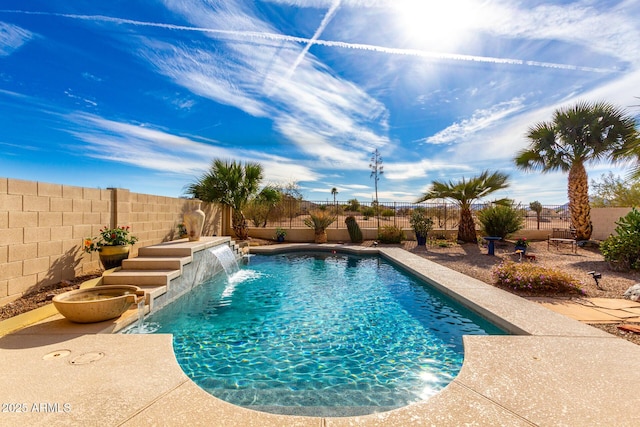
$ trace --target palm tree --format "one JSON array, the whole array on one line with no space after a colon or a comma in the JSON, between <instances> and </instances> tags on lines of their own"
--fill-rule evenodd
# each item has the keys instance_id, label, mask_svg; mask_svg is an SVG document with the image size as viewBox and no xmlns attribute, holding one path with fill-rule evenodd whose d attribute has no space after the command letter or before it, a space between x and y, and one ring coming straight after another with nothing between
<instances>
[{"instance_id":1,"label":"palm tree","mask_svg":"<svg viewBox=\"0 0 640 427\"><path fill-rule=\"evenodd\" d=\"M638 144L638 136L635 126L635 120L620 109L608 103L602 102L593 103L581 102L573 106L559 109L554 112L552 121L538 123L529 129L527 137L530 141L529 147L519 152L514 159L516 166L524 170L540 170L544 172L560 170L568 173L568 196L572 225L575 229L577 240L590 240L592 229L588 190L588 177L584 164L597 162L604 159L615 161L638 156L634 152Z\"/></svg>"},{"instance_id":2,"label":"palm tree","mask_svg":"<svg viewBox=\"0 0 640 427\"><path fill-rule=\"evenodd\" d=\"M479 176L473 177L467 180L463 177L461 181L455 182L432 181L431 191L426 192L416 203L423 202L427 200L443 198L453 200L460 208L460 219L458 229L458 240L465 242L477 243L477 239L474 219L471 210L473 202L494 192L508 187L507 181L508 175L498 172L483 171ZM499 204L510 202L506 199L502 199L494 202Z\"/></svg>"},{"instance_id":3,"label":"palm tree","mask_svg":"<svg viewBox=\"0 0 640 427\"><path fill-rule=\"evenodd\" d=\"M337 197L338 191L336 187L334 187L331 189L331 193L333 197L334 205L334 209L336 212L337 215L336 195Z\"/></svg>"},{"instance_id":4,"label":"palm tree","mask_svg":"<svg viewBox=\"0 0 640 427\"><path fill-rule=\"evenodd\" d=\"M229 206L232 210L232 228L238 239L245 241L248 237L248 227L242 210L250 198L258 192L263 173L262 166L257 163L249 162L244 164L234 161L225 161L218 159L214 159L210 168L201 178L187 187L187 193L205 202L211 202Z\"/></svg>"}]
</instances>

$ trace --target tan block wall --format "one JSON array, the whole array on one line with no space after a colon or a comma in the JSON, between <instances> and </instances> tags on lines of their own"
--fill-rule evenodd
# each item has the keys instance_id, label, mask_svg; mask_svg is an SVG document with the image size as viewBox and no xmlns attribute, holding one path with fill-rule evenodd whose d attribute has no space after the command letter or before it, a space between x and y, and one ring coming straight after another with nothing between
<instances>
[{"instance_id":1,"label":"tan block wall","mask_svg":"<svg viewBox=\"0 0 640 427\"><path fill-rule=\"evenodd\" d=\"M101 265L97 253L85 254L82 250L83 238L97 236L103 226L131 226L132 233L140 239L133 247L132 256L136 256L139 248L178 238L176 226L182 222L182 214L191 209L190 200L134 193L126 189L98 189L28 181L0 177L0 305L13 300L24 294L44 286L100 269ZM202 209L207 214L203 235L222 235L222 211L215 205L203 204Z\"/></svg>"},{"instance_id":2,"label":"tan block wall","mask_svg":"<svg viewBox=\"0 0 640 427\"><path fill-rule=\"evenodd\" d=\"M616 222L622 217L626 216L633 208L627 207L623 208L591 208L591 218L593 226L592 240L605 240L609 235L613 234L616 227Z\"/></svg>"}]
</instances>

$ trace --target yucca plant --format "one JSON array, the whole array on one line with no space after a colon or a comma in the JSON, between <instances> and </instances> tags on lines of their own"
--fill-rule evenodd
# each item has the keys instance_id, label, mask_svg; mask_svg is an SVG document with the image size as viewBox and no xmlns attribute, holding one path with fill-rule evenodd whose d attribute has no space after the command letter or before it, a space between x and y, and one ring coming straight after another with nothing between
<instances>
[{"instance_id":1,"label":"yucca plant","mask_svg":"<svg viewBox=\"0 0 640 427\"><path fill-rule=\"evenodd\" d=\"M319 211L311 212L309 218L304 219L304 224L308 227L314 229L315 235L315 243L326 243L327 239L326 228L330 226L336 219L336 217L332 215L327 211Z\"/></svg>"}]
</instances>

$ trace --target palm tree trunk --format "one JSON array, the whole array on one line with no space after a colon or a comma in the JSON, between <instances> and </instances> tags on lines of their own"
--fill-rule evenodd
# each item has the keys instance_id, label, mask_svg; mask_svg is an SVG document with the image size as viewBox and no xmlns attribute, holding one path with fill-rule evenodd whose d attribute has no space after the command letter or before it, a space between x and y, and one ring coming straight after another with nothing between
<instances>
[{"instance_id":1,"label":"palm tree trunk","mask_svg":"<svg viewBox=\"0 0 640 427\"><path fill-rule=\"evenodd\" d=\"M239 240L248 240L248 230L245 218L243 214L240 210L233 209L232 218L232 228L234 232Z\"/></svg>"},{"instance_id":2,"label":"palm tree trunk","mask_svg":"<svg viewBox=\"0 0 640 427\"><path fill-rule=\"evenodd\" d=\"M569 207L571 218L571 222L576 231L576 240L589 240L592 234L592 225L590 217L590 208L588 192L588 177L583 163L577 161L573 163L569 172L568 183L568 189Z\"/></svg>"},{"instance_id":3,"label":"palm tree trunk","mask_svg":"<svg viewBox=\"0 0 640 427\"><path fill-rule=\"evenodd\" d=\"M475 223L472 215L470 207L466 206L461 206L461 212L460 221L458 229L458 240L469 243L477 243L477 239L475 227Z\"/></svg>"}]
</instances>

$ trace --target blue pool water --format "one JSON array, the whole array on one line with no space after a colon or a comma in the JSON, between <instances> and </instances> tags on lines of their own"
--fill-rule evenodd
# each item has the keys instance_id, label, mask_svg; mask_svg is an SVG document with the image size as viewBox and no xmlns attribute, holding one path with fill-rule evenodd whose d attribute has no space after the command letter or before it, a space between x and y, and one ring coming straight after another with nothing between
<instances>
[{"instance_id":1,"label":"blue pool water","mask_svg":"<svg viewBox=\"0 0 640 427\"><path fill-rule=\"evenodd\" d=\"M256 255L232 277L220 274L145 320L145 328L158 333L174 333L174 348L178 361L188 376L209 393L234 404L271 412L313 415L351 415L375 412L402 406L427 398L442 389L457 375L463 360L462 334L500 334L504 332L448 298L378 257L363 257L341 254L297 253L271 256Z\"/></svg>"}]
</instances>

